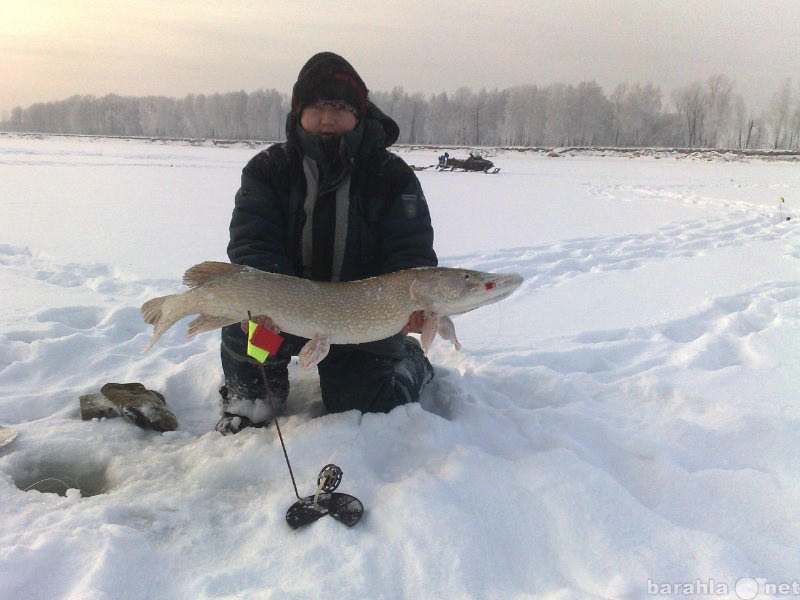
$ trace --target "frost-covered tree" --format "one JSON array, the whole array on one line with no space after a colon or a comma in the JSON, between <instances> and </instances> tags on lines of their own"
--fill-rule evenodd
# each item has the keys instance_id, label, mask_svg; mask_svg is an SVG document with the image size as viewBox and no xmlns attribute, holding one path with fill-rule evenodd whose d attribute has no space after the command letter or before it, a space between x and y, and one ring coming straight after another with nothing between
<instances>
[{"instance_id":1,"label":"frost-covered tree","mask_svg":"<svg viewBox=\"0 0 800 600\"><path fill-rule=\"evenodd\" d=\"M794 98L792 114L790 121L790 137L788 147L794 149L800 148L800 82L798 82Z\"/></svg>"},{"instance_id":2,"label":"frost-covered tree","mask_svg":"<svg viewBox=\"0 0 800 600\"><path fill-rule=\"evenodd\" d=\"M508 90L503 120L502 139L504 144L516 146L539 146L545 144L545 131L548 97L546 91L534 85L512 87Z\"/></svg>"},{"instance_id":3,"label":"frost-covered tree","mask_svg":"<svg viewBox=\"0 0 800 600\"><path fill-rule=\"evenodd\" d=\"M736 132L736 147L740 149L748 148L753 129L755 125L755 120L748 114L746 105L741 97L737 95L733 101L732 109Z\"/></svg>"},{"instance_id":4,"label":"frost-covered tree","mask_svg":"<svg viewBox=\"0 0 800 600\"><path fill-rule=\"evenodd\" d=\"M685 128L683 132L684 145L691 147L701 144L703 137L703 128L708 108L708 99L702 81L696 81L673 92L672 97L678 115L684 124Z\"/></svg>"},{"instance_id":5,"label":"frost-covered tree","mask_svg":"<svg viewBox=\"0 0 800 600\"><path fill-rule=\"evenodd\" d=\"M398 86L389 92L373 91L370 98L400 125L399 143L474 146L518 145L525 146L617 145L622 146L700 146L754 148L768 142L775 147L800 147L800 90L787 79L774 94L768 110L760 118L749 112L742 98L733 93L734 83L723 75L715 75L704 81L697 81L671 92L672 104L665 107L661 89L649 83L619 83L608 96L594 80L573 84L555 83L548 86L526 85L498 90L460 88L453 93L410 94ZM110 94L104 97L76 96L58 101L13 108L0 125L3 130L60 133L280 141L285 139L285 116L289 109L289 96L275 90L189 95L180 99L159 96L127 97Z\"/></svg>"},{"instance_id":6,"label":"frost-covered tree","mask_svg":"<svg viewBox=\"0 0 800 600\"><path fill-rule=\"evenodd\" d=\"M727 139L731 122L734 81L723 75L715 75L708 78L705 84L707 112L704 124L704 132L703 146L716 147L719 139Z\"/></svg>"},{"instance_id":7,"label":"frost-covered tree","mask_svg":"<svg viewBox=\"0 0 800 600\"><path fill-rule=\"evenodd\" d=\"M772 135L773 144L773 148L777 148L784 145L790 130L793 110L793 105L795 101L792 86L791 78L786 78L773 95L769 103L766 118L767 123Z\"/></svg>"},{"instance_id":8,"label":"frost-covered tree","mask_svg":"<svg viewBox=\"0 0 800 600\"><path fill-rule=\"evenodd\" d=\"M547 143L561 146L568 145L607 145L612 143L613 117L613 105L604 95L601 87L595 82L583 82L577 85L554 84L548 88L548 106L546 116L545 132Z\"/></svg>"},{"instance_id":9,"label":"frost-covered tree","mask_svg":"<svg viewBox=\"0 0 800 600\"><path fill-rule=\"evenodd\" d=\"M426 139L426 125L428 113L428 106L422 93L410 95L401 87L396 87L390 92L371 92L371 99L387 114L395 120L400 128L400 141L404 143L424 143Z\"/></svg>"},{"instance_id":10,"label":"frost-covered tree","mask_svg":"<svg viewBox=\"0 0 800 600\"><path fill-rule=\"evenodd\" d=\"M660 141L660 131L662 108L662 94L660 88L648 83L643 86L638 82L629 88L622 102L622 115L621 132L626 145L635 147L657 145Z\"/></svg>"}]
</instances>

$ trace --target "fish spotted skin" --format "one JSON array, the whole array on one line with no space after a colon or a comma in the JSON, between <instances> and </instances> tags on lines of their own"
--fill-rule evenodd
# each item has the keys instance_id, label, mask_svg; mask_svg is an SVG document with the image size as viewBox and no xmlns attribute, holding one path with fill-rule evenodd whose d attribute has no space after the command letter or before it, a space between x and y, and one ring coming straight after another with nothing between
<instances>
[{"instance_id":1,"label":"fish spotted skin","mask_svg":"<svg viewBox=\"0 0 800 600\"><path fill-rule=\"evenodd\" d=\"M459 347L450 315L461 314L503 299L515 291L523 281L518 274L498 274L446 267L419 267L351 282L321 282L262 271L242 265L208 261L194 266L186 271L182 282L191 288L183 293L155 298L145 302L141 309L145 322L154 326L152 338L144 353L178 320L193 314L200 315L188 325L187 337L246 320L249 315L268 315L281 331L309 339L300 356L300 361L306 368L316 364L326 355L330 344L356 344L384 339L401 331L414 311L424 310L427 318L421 341L426 352L437 332Z\"/></svg>"}]
</instances>

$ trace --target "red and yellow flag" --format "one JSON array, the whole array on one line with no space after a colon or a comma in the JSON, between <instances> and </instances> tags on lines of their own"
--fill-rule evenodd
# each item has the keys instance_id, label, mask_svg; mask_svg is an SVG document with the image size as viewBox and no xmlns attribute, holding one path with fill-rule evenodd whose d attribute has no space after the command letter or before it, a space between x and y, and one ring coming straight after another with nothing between
<instances>
[{"instance_id":1,"label":"red and yellow flag","mask_svg":"<svg viewBox=\"0 0 800 600\"><path fill-rule=\"evenodd\" d=\"M251 320L249 322L248 346L247 351L248 355L263 363L270 354L275 354L278 350L283 340L281 336L275 333Z\"/></svg>"}]
</instances>

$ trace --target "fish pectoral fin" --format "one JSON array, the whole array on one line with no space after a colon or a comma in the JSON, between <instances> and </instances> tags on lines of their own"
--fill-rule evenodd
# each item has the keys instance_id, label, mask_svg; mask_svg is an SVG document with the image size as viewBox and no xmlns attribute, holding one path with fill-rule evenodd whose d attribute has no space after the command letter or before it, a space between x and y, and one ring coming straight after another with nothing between
<instances>
[{"instance_id":1,"label":"fish pectoral fin","mask_svg":"<svg viewBox=\"0 0 800 600\"><path fill-rule=\"evenodd\" d=\"M330 346L329 337L317 334L303 346L298 355L299 363L303 368L307 369L317 364L325 358L329 352Z\"/></svg>"},{"instance_id":2,"label":"fish pectoral fin","mask_svg":"<svg viewBox=\"0 0 800 600\"><path fill-rule=\"evenodd\" d=\"M456 350L460 350L461 346L460 342L457 340L454 323L447 315L440 315L432 311L424 311L424 322L421 334L420 342L424 352L427 352L434 340L437 333L445 340L449 341L455 346Z\"/></svg>"},{"instance_id":3,"label":"fish pectoral fin","mask_svg":"<svg viewBox=\"0 0 800 600\"><path fill-rule=\"evenodd\" d=\"M196 334L214 330L238 322L227 317L221 317L210 315L202 314L188 324L187 337L192 337Z\"/></svg>"},{"instance_id":4,"label":"fish pectoral fin","mask_svg":"<svg viewBox=\"0 0 800 600\"><path fill-rule=\"evenodd\" d=\"M437 313L425 311L424 314L424 320L421 334L420 343L426 355L435 338L439 327L439 317Z\"/></svg>"},{"instance_id":5,"label":"fish pectoral fin","mask_svg":"<svg viewBox=\"0 0 800 600\"><path fill-rule=\"evenodd\" d=\"M456 350L461 350L461 343L457 340L455 328L453 321L447 315L438 316L438 334L444 339L452 342Z\"/></svg>"}]
</instances>

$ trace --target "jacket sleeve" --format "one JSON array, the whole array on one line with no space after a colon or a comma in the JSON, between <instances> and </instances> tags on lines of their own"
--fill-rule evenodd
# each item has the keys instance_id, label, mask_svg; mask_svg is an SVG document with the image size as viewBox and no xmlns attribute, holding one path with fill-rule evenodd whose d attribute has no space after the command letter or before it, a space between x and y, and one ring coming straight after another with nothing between
<instances>
[{"instance_id":1,"label":"jacket sleeve","mask_svg":"<svg viewBox=\"0 0 800 600\"><path fill-rule=\"evenodd\" d=\"M236 194L234 207L229 228L230 238L227 250L228 256L232 263L247 265L261 270L294 275L292 262L287 252L288 211L286 198L282 197L276 177L270 177L270 169L264 168L263 163L270 160L268 156L263 153L253 158L244 169L241 178L241 186Z\"/></svg>"},{"instance_id":2,"label":"jacket sleeve","mask_svg":"<svg viewBox=\"0 0 800 600\"><path fill-rule=\"evenodd\" d=\"M392 156L392 169L397 175L394 185L390 188L384 214L379 224L380 251L379 268L380 273L389 273L408 268L427 266L436 266L438 262L433 246L434 235L429 208L419 181L413 171L398 157Z\"/></svg>"}]
</instances>

